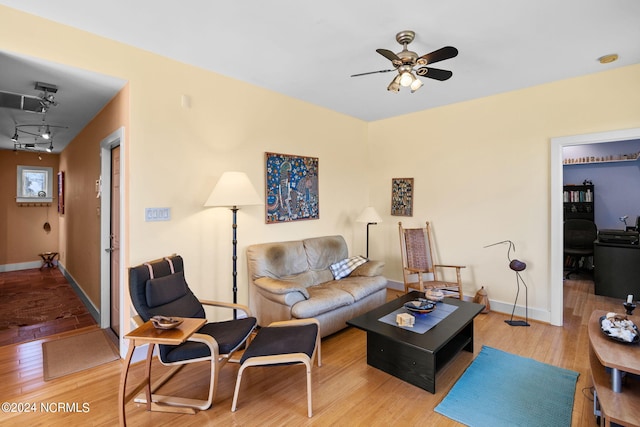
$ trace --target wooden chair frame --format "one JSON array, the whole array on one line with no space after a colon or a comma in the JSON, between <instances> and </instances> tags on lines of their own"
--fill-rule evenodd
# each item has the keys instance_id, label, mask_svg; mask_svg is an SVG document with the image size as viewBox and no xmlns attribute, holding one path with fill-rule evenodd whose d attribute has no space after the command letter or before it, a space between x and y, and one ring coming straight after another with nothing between
<instances>
[{"instance_id":1,"label":"wooden chair frame","mask_svg":"<svg viewBox=\"0 0 640 427\"><path fill-rule=\"evenodd\" d=\"M411 288L417 289L422 292L428 289L436 289L441 290L448 296L463 299L463 295L461 275L461 269L467 267L459 265L436 264L432 255L433 246L433 241L431 227L428 220L425 228L413 229L403 228L402 222L399 222L399 231L402 259L403 277L405 289L405 294ZM405 230L422 230L425 241L427 265L425 268L413 268L409 266L406 237ZM438 269L455 269L456 277L456 282L451 282L439 280L438 275ZM433 274L433 280L424 280L424 274ZM416 276L418 280L412 280L412 276Z\"/></svg>"},{"instance_id":2,"label":"wooden chair frame","mask_svg":"<svg viewBox=\"0 0 640 427\"><path fill-rule=\"evenodd\" d=\"M184 407L184 413L195 413L195 410L205 410L211 407L216 395L220 369L229 361L238 362L232 358L237 348L226 354L220 354L218 344L214 338L205 334L194 333L187 341L191 341L203 343L209 347L211 356L174 362L165 362L158 356L160 363L166 366L174 367L151 384L151 406L153 411L163 411L163 405ZM186 365L205 361L210 362L210 382L207 399L205 400L153 394L168 381ZM250 318L251 312L247 306L239 304L211 301L198 299L203 306L221 307L244 311ZM135 403L147 403L146 395L140 394L135 399ZM137 314L133 319L137 327L141 326L144 322ZM249 344L250 337L241 344ZM169 411L175 412L175 409Z\"/></svg>"},{"instance_id":3,"label":"wooden chair frame","mask_svg":"<svg viewBox=\"0 0 640 427\"><path fill-rule=\"evenodd\" d=\"M295 319L273 322L267 328L275 327L303 325L314 323L318 326L318 330L316 338L316 344L311 359L304 353L294 353L253 357L246 360L240 367L237 377L232 406L231 411L236 412L237 404L243 370L252 366L264 366L291 363L289 364L304 364L306 367L307 389L307 395L308 417L312 418L312 381L311 372L314 359L317 358L317 364L321 367L321 342L320 325L319 321L313 318L306 319Z\"/></svg>"},{"instance_id":4,"label":"wooden chair frame","mask_svg":"<svg viewBox=\"0 0 640 427\"><path fill-rule=\"evenodd\" d=\"M249 337L228 353L220 355L218 342L211 335L195 333L186 340L203 343L210 348L210 356L173 362L164 362L158 355L158 359L164 366L172 366L173 368L152 383L150 388L151 392L149 409L154 411L169 412L195 413L199 410L205 410L211 407L216 395L220 369L229 361L238 363L239 359L233 358L234 352L250 342L254 330ZM205 400L153 394L168 381L186 365L205 361L210 362L210 382L207 399ZM248 306L240 304L198 299L203 306L227 308L241 311L251 318L252 314ZM136 403L147 403L147 396L143 393L134 398ZM139 315L134 315L132 319L138 328L145 322ZM167 260L177 254L169 256L146 262L145 265ZM150 375L150 357L148 357L147 365L147 371ZM153 351L153 346L149 345L149 351Z\"/></svg>"}]
</instances>

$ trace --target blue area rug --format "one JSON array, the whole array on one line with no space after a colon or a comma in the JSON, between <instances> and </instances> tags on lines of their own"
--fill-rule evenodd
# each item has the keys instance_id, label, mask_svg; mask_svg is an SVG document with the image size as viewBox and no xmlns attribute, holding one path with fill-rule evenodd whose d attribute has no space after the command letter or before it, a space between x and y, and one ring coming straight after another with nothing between
<instances>
[{"instance_id":1,"label":"blue area rug","mask_svg":"<svg viewBox=\"0 0 640 427\"><path fill-rule=\"evenodd\" d=\"M573 371L557 367L488 347L484 346L481 351L440 404L434 410L449 418L472 427L521 426L549 427L570 426L572 414L576 382L579 374Z\"/></svg>"}]
</instances>

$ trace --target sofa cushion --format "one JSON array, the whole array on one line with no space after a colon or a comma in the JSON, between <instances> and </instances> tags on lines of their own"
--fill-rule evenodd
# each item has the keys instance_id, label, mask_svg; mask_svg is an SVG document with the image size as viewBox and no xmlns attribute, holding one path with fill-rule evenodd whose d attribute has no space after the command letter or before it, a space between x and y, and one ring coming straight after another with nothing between
<instances>
[{"instance_id":1,"label":"sofa cushion","mask_svg":"<svg viewBox=\"0 0 640 427\"><path fill-rule=\"evenodd\" d=\"M330 269L333 275L335 280L338 280L348 276L357 268L363 264L367 263L367 259L361 256L352 256L354 257L347 258L330 265Z\"/></svg>"},{"instance_id":2,"label":"sofa cushion","mask_svg":"<svg viewBox=\"0 0 640 427\"><path fill-rule=\"evenodd\" d=\"M292 316L296 318L307 318L314 317L323 313L328 312L340 307L349 305L354 302L353 296L349 293L344 291L337 287L329 285L334 282L328 282L328 284L322 284L307 288L310 295L309 299L297 303L292 306L291 311Z\"/></svg>"},{"instance_id":3,"label":"sofa cushion","mask_svg":"<svg viewBox=\"0 0 640 427\"><path fill-rule=\"evenodd\" d=\"M259 277L265 277L280 278L300 274L309 270L306 253L302 241L290 241L288 242L283 242L252 245L247 249L247 259L252 277L249 279L255 279Z\"/></svg>"},{"instance_id":4,"label":"sofa cushion","mask_svg":"<svg viewBox=\"0 0 640 427\"><path fill-rule=\"evenodd\" d=\"M350 277L360 276L367 277L379 276L382 275L385 264L383 261L369 260L369 261L357 267L350 275Z\"/></svg>"},{"instance_id":5,"label":"sofa cushion","mask_svg":"<svg viewBox=\"0 0 640 427\"><path fill-rule=\"evenodd\" d=\"M348 249L345 241L342 236L337 235L335 236L329 236L312 238L306 239L302 241L306 252L306 256L308 264L308 268L312 270L324 270L328 269L330 265L348 257Z\"/></svg>"},{"instance_id":6,"label":"sofa cushion","mask_svg":"<svg viewBox=\"0 0 640 427\"><path fill-rule=\"evenodd\" d=\"M373 277L353 276L348 277L338 281L329 282L327 285L341 290L352 295L353 298L356 302L387 287L387 280L382 276Z\"/></svg>"}]
</instances>

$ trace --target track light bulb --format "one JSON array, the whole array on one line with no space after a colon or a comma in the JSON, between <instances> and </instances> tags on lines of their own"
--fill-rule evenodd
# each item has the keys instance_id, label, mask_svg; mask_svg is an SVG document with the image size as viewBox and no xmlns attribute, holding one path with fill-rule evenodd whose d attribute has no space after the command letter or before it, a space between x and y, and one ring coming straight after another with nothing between
<instances>
[{"instance_id":1,"label":"track light bulb","mask_svg":"<svg viewBox=\"0 0 640 427\"><path fill-rule=\"evenodd\" d=\"M17 143L18 141L19 135L18 137L17 129L15 129L13 137L11 139L12 142Z\"/></svg>"},{"instance_id":2,"label":"track light bulb","mask_svg":"<svg viewBox=\"0 0 640 427\"><path fill-rule=\"evenodd\" d=\"M45 132L41 134L42 138L46 139L46 140L50 139L51 135L50 129L48 124Z\"/></svg>"},{"instance_id":3,"label":"track light bulb","mask_svg":"<svg viewBox=\"0 0 640 427\"><path fill-rule=\"evenodd\" d=\"M50 153L52 152L54 147L53 146L53 141L51 141L50 146L45 150Z\"/></svg>"}]
</instances>

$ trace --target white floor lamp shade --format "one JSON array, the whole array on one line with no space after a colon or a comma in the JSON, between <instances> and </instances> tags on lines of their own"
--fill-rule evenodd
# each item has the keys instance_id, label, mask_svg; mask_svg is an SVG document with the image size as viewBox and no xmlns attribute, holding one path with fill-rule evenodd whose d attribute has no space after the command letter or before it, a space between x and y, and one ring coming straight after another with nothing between
<instances>
[{"instance_id":1,"label":"white floor lamp shade","mask_svg":"<svg viewBox=\"0 0 640 427\"><path fill-rule=\"evenodd\" d=\"M233 234L232 242L233 248L232 263L233 275L232 279L233 287L233 302L237 304L237 212L240 206L259 205L263 203L257 192L246 174L242 172L227 171L223 173L204 205L206 207L227 207L231 209L233 214L232 224ZM233 314L234 319L238 317L235 308Z\"/></svg>"}]
</instances>

